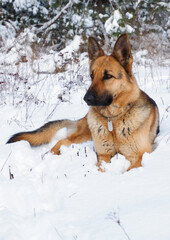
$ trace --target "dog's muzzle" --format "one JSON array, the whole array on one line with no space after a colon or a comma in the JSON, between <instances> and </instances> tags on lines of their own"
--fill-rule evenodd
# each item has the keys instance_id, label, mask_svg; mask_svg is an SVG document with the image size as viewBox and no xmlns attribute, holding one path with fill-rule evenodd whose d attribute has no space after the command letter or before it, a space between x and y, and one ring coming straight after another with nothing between
<instances>
[{"instance_id":1,"label":"dog's muzzle","mask_svg":"<svg viewBox=\"0 0 170 240\"><path fill-rule=\"evenodd\" d=\"M87 92L84 97L84 100L89 106L94 104L95 102L95 97L91 92Z\"/></svg>"},{"instance_id":2,"label":"dog's muzzle","mask_svg":"<svg viewBox=\"0 0 170 240\"><path fill-rule=\"evenodd\" d=\"M104 92L101 96L97 96L97 94L91 89L89 89L85 95L84 97L84 101L90 106L108 106L112 103L113 99L113 96L109 94L106 92Z\"/></svg>"}]
</instances>

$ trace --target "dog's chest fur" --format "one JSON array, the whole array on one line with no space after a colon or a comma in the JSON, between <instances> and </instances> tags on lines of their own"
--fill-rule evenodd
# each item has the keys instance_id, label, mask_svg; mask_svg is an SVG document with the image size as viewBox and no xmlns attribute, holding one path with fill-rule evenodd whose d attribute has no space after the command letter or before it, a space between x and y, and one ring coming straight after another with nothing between
<instances>
[{"instance_id":1,"label":"dog's chest fur","mask_svg":"<svg viewBox=\"0 0 170 240\"><path fill-rule=\"evenodd\" d=\"M109 115L110 111L104 110L100 111L94 107L91 107L88 114L88 124L91 131L94 144L97 149L101 148L105 148L106 151L109 152L106 148L110 149L110 153L112 152L114 147L114 152L119 152L123 153L129 145L134 139L135 132L143 125L148 116L150 112L150 108L148 105L148 108L139 102L135 102L137 103L129 104L123 108L118 108L113 107L115 110L113 116ZM113 129L112 133L108 130L108 122L110 120L112 121Z\"/></svg>"}]
</instances>

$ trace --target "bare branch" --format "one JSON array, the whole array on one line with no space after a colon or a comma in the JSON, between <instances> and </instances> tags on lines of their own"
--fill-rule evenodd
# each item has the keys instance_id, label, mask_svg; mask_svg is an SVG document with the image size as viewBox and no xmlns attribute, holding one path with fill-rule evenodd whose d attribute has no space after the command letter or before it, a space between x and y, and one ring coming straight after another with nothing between
<instances>
[{"instance_id":1,"label":"bare branch","mask_svg":"<svg viewBox=\"0 0 170 240\"><path fill-rule=\"evenodd\" d=\"M108 214L107 219L111 220L118 224L118 225L121 229L125 235L127 239L127 240L131 240L129 236L121 222L119 217L119 213L114 211L115 212L112 212Z\"/></svg>"},{"instance_id":2,"label":"bare branch","mask_svg":"<svg viewBox=\"0 0 170 240\"><path fill-rule=\"evenodd\" d=\"M73 3L74 2L73 0L69 0L69 1L66 5L66 6L62 8L62 10L57 14L58 15L54 17L54 18L47 22L43 24L43 26L39 28L36 32L37 34L45 31L46 32L48 28L56 22L58 18L62 15L64 11L70 7Z\"/></svg>"}]
</instances>

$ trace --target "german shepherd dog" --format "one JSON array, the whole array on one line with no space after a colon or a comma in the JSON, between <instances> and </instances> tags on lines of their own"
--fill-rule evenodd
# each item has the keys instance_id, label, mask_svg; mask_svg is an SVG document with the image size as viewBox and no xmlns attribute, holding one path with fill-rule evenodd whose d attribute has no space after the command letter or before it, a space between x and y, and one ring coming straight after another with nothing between
<instances>
[{"instance_id":1,"label":"german shepherd dog","mask_svg":"<svg viewBox=\"0 0 170 240\"><path fill-rule=\"evenodd\" d=\"M59 129L65 127L69 130L67 138L60 140L56 144L50 151L55 154L60 154L60 149L61 145L69 146L73 143L81 143L93 139L98 162L96 166L102 171L101 161L110 162L111 157L118 153L124 155L126 159L130 161L131 165L128 170L141 166L142 157L145 152L152 152L155 138L159 131L159 115L156 103L147 94L140 90L132 73L132 65L133 59L127 34L122 34L118 39L115 44L113 51L111 55L106 55L94 37L89 37L88 42L88 50L90 69L91 84L87 92L84 97L85 102L90 106L89 111L85 117L76 121L66 120L54 121L46 123L45 125L34 131L17 133L10 138L7 143L11 143L22 140L26 140L33 146L44 144L49 142Z\"/></svg>"}]
</instances>

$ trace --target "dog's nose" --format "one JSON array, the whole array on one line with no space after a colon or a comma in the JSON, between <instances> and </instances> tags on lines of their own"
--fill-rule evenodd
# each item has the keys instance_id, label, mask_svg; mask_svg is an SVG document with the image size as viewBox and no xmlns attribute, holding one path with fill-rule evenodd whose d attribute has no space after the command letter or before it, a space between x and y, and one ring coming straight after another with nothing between
<instances>
[{"instance_id":1,"label":"dog's nose","mask_svg":"<svg viewBox=\"0 0 170 240\"><path fill-rule=\"evenodd\" d=\"M95 98L94 98L93 94L87 92L84 97L84 101L89 105L92 105L94 101Z\"/></svg>"}]
</instances>

